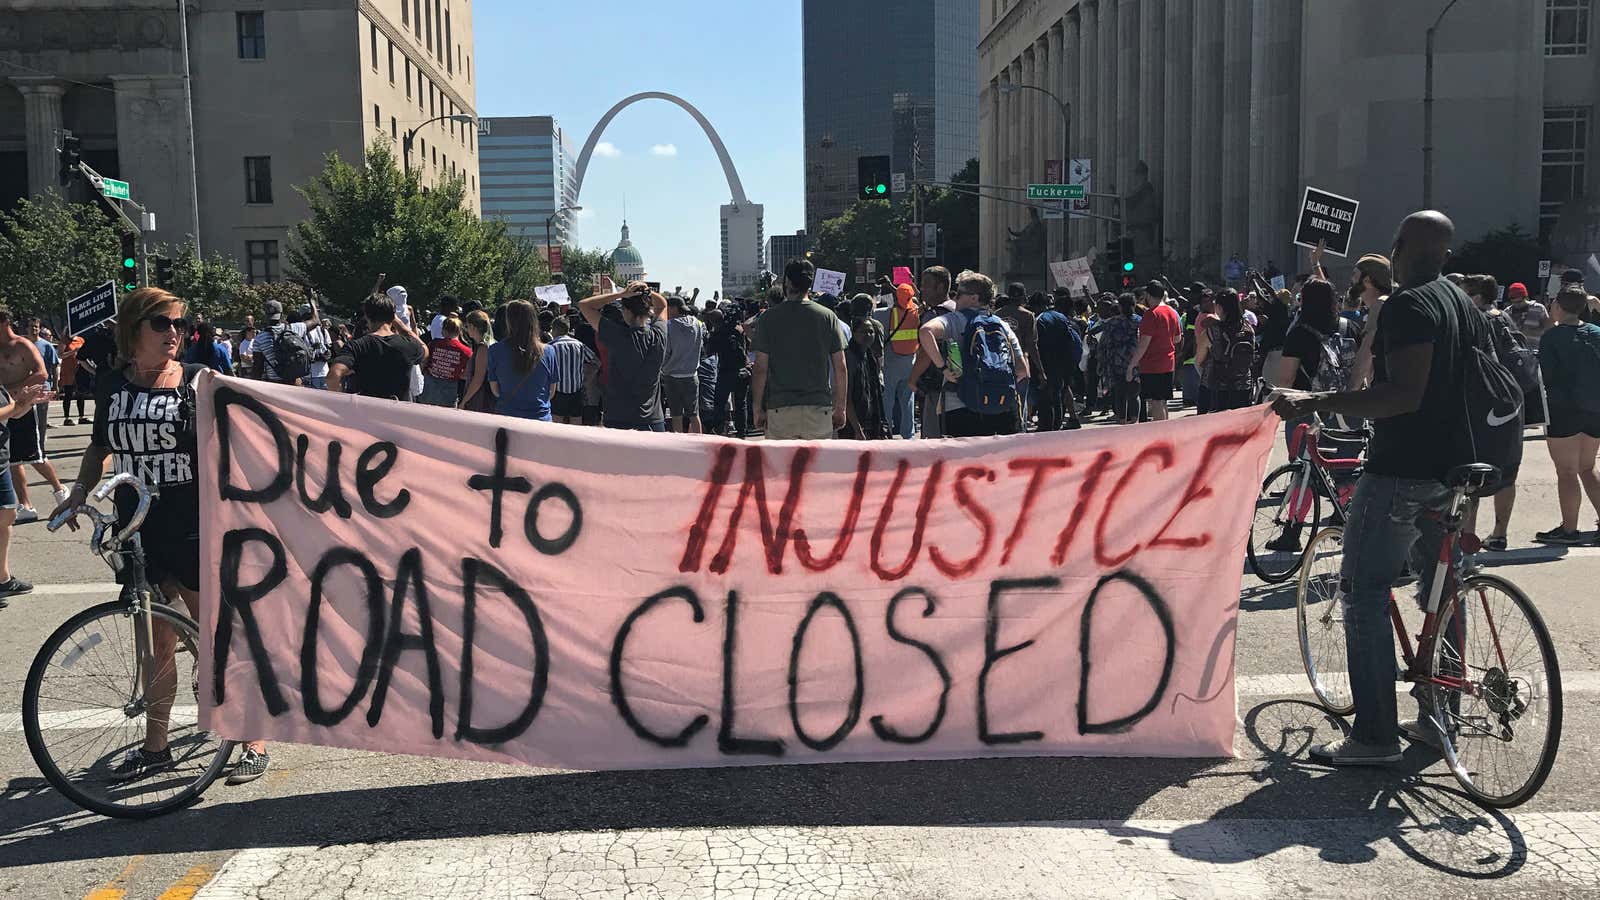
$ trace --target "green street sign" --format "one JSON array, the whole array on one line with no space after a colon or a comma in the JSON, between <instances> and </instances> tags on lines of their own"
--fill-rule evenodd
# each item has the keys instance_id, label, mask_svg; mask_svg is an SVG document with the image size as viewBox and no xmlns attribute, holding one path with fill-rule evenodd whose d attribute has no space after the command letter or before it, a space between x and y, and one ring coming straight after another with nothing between
<instances>
[{"instance_id":1,"label":"green street sign","mask_svg":"<svg viewBox=\"0 0 1600 900\"><path fill-rule=\"evenodd\" d=\"M107 178L102 178L102 192L107 198L125 200L130 199L130 186L128 182Z\"/></svg>"},{"instance_id":2,"label":"green street sign","mask_svg":"<svg viewBox=\"0 0 1600 900\"><path fill-rule=\"evenodd\" d=\"M1030 184L1027 188L1027 196L1029 200L1081 200L1085 198L1085 186L1081 184Z\"/></svg>"}]
</instances>

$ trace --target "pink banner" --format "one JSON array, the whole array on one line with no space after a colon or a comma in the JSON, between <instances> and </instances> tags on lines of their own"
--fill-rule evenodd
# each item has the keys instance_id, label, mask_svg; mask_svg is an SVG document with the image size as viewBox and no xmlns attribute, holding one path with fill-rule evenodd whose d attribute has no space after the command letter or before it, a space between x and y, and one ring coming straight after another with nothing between
<instances>
[{"instance_id":1,"label":"pink banner","mask_svg":"<svg viewBox=\"0 0 1600 900\"><path fill-rule=\"evenodd\" d=\"M1264 407L1135 427L961 441L756 443L560 426L208 376L202 386L204 723L225 736L579 769L1035 755L1231 756L1235 721L1233 648L1245 537L1277 421Z\"/></svg>"}]
</instances>

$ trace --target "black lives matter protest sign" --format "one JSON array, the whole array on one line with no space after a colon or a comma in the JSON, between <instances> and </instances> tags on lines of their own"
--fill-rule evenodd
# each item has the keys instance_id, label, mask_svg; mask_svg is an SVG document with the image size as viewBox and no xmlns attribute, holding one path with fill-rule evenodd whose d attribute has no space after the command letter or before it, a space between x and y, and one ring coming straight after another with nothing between
<instances>
[{"instance_id":1,"label":"black lives matter protest sign","mask_svg":"<svg viewBox=\"0 0 1600 900\"><path fill-rule=\"evenodd\" d=\"M1307 187L1302 204L1294 243L1314 250L1322 241L1326 253L1342 257L1347 257L1360 201Z\"/></svg>"}]
</instances>

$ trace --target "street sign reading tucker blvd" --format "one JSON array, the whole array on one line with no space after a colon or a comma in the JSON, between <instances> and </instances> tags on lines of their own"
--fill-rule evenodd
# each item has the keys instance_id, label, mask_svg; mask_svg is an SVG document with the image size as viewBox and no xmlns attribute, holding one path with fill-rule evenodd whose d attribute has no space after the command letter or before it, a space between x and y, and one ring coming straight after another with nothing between
<instances>
[{"instance_id":1,"label":"street sign reading tucker blvd","mask_svg":"<svg viewBox=\"0 0 1600 900\"><path fill-rule=\"evenodd\" d=\"M130 199L130 186L128 182L107 178L102 178L102 192L106 198L124 200Z\"/></svg>"},{"instance_id":2,"label":"street sign reading tucker blvd","mask_svg":"<svg viewBox=\"0 0 1600 900\"><path fill-rule=\"evenodd\" d=\"M69 335L80 335L102 322L115 317L116 293L113 281L108 281L68 301L67 308L67 328Z\"/></svg>"},{"instance_id":3,"label":"street sign reading tucker blvd","mask_svg":"<svg viewBox=\"0 0 1600 900\"><path fill-rule=\"evenodd\" d=\"M1308 186L1305 192L1294 241L1295 245L1315 249L1323 241L1325 252L1341 257L1347 257L1354 225L1359 207L1359 201L1315 189Z\"/></svg>"},{"instance_id":4,"label":"street sign reading tucker blvd","mask_svg":"<svg viewBox=\"0 0 1600 900\"><path fill-rule=\"evenodd\" d=\"M1080 200L1085 198L1085 186L1081 184L1030 184L1027 188L1027 196L1029 200Z\"/></svg>"}]
</instances>

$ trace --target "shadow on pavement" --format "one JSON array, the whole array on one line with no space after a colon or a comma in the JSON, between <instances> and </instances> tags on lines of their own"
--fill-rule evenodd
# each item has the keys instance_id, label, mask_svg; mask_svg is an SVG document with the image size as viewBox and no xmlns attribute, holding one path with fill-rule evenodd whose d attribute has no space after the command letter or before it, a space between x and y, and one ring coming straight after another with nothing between
<instances>
[{"instance_id":1,"label":"shadow on pavement","mask_svg":"<svg viewBox=\"0 0 1600 900\"><path fill-rule=\"evenodd\" d=\"M1487 568L1545 563L1562 559L1569 555L1569 548L1565 546L1536 546L1498 552L1482 552L1473 557L1476 563Z\"/></svg>"},{"instance_id":2,"label":"shadow on pavement","mask_svg":"<svg viewBox=\"0 0 1600 900\"><path fill-rule=\"evenodd\" d=\"M1262 584L1249 587L1240 592L1240 608L1242 612L1253 611L1269 611L1291 609L1295 608L1298 586L1297 578L1281 584Z\"/></svg>"}]
</instances>

